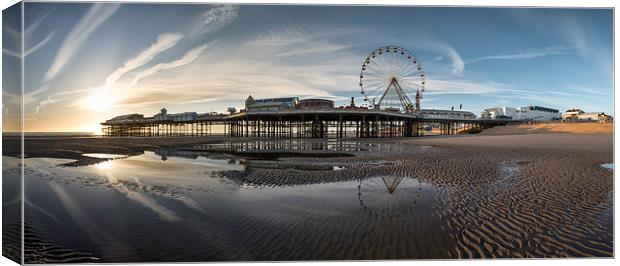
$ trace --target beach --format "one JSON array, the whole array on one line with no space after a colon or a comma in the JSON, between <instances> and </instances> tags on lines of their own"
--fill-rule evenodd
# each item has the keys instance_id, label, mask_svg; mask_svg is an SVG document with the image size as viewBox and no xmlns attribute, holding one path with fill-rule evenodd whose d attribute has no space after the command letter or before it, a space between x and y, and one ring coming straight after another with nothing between
<instances>
[{"instance_id":1,"label":"beach","mask_svg":"<svg viewBox=\"0 0 620 266\"><path fill-rule=\"evenodd\" d=\"M573 122L538 122L536 123L499 126L487 129L480 133L483 135L504 135L527 134L554 133L564 133L587 134L613 134L614 123L583 122L579 123Z\"/></svg>"},{"instance_id":2,"label":"beach","mask_svg":"<svg viewBox=\"0 0 620 266\"><path fill-rule=\"evenodd\" d=\"M121 262L156 261L204 261L405 259L605 257L613 257L613 171L600 165L613 162L613 135L609 133L576 134L551 132L523 134L501 133L385 139L362 139L341 141L202 138L34 138L26 140L26 203L25 221L39 242L78 254L74 261ZM3 160L14 160L18 141L5 138ZM26 256L26 262L59 261L58 253ZM84 155L93 153L120 155L116 157Z\"/></svg>"}]
</instances>

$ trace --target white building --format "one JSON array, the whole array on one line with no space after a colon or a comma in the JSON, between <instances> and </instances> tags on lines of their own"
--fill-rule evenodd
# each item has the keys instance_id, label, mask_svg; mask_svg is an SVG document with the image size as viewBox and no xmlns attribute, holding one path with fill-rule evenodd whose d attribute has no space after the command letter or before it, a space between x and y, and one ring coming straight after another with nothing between
<instances>
[{"instance_id":1,"label":"white building","mask_svg":"<svg viewBox=\"0 0 620 266\"><path fill-rule=\"evenodd\" d=\"M539 106L528 106L519 108L507 107L500 107L488 108L481 112L481 119L497 119L516 120L539 121L548 121L559 120L562 118L561 114L558 110L550 108Z\"/></svg>"},{"instance_id":2,"label":"white building","mask_svg":"<svg viewBox=\"0 0 620 266\"><path fill-rule=\"evenodd\" d=\"M519 120L540 121L548 121L559 120L562 118L562 114L556 109L538 106L529 106L520 108L520 113Z\"/></svg>"},{"instance_id":3,"label":"white building","mask_svg":"<svg viewBox=\"0 0 620 266\"><path fill-rule=\"evenodd\" d=\"M519 114L520 110L516 108L510 107L496 107L492 108L488 108L481 112L481 118L486 119L505 119L514 120L518 119Z\"/></svg>"}]
</instances>

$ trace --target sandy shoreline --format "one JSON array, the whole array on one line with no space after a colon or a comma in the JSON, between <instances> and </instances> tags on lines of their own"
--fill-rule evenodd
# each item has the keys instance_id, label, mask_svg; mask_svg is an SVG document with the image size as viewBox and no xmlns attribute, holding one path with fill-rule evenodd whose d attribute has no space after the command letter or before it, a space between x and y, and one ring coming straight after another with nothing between
<instances>
[{"instance_id":1,"label":"sandy shoreline","mask_svg":"<svg viewBox=\"0 0 620 266\"><path fill-rule=\"evenodd\" d=\"M550 133L539 134L487 136L479 135L448 136L396 139L362 140L364 142L377 144L380 149L370 152L354 152L355 157L317 158L293 157L280 158L281 163L330 163L344 167L338 171L306 171L286 169L261 169L250 171L224 171L220 175L237 183L259 187L282 187L343 182L380 176L406 176L432 186L432 213L419 218L418 226L427 226L430 220L434 225L428 227L429 235L408 235L415 247L399 246L400 255L389 255L383 251L384 246L364 246L368 254L346 253L331 254L331 241L316 242L312 250L323 250L327 253L299 252L305 258L343 259L428 258L550 257L613 256L613 170L602 168L600 164L613 162L613 136L609 134L584 134ZM152 138L81 138L77 139L34 139L26 141L27 156L76 159L85 164L97 162L97 158L84 159L81 153L106 153L136 155L148 150L163 148L187 148L206 143L219 143L225 139L177 138L156 139ZM376 241L386 244L403 241L398 234L384 239L378 234ZM5 155L12 155L14 142L4 140ZM259 249L268 250L270 244L257 239L251 239ZM270 257L265 253L263 259L296 259L296 257ZM341 228L341 230L368 230L368 228ZM275 239L286 236L275 233L269 236ZM398 221L398 226L406 226L410 221ZM354 247L366 239L352 240ZM340 222L334 220L334 226Z\"/></svg>"},{"instance_id":2,"label":"sandy shoreline","mask_svg":"<svg viewBox=\"0 0 620 266\"><path fill-rule=\"evenodd\" d=\"M566 133L589 134L613 134L614 123L581 122L575 123L567 122L561 123L557 122L553 123L543 123L522 124L501 126L499 126L487 129L481 132L481 135L504 135L527 134L554 133Z\"/></svg>"}]
</instances>

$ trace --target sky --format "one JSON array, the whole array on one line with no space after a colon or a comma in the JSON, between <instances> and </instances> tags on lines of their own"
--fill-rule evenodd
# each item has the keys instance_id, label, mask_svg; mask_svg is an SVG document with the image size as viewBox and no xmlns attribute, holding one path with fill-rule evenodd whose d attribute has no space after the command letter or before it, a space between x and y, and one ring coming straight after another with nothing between
<instances>
[{"instance_id":1,"label":"sky","mask_svg":"<svg viewBox=\"0 0 620 266\"><path fill-rule=\"evenodd\" d=\"M613 114L613 14L611 9L485 8L440 7L318 6L167 4L68 3L25 3L24 34L24 126L26 131L100 131L99 123L118 115L140 112L150 117L165 106L169 113L192 111L202 112L225 112L228 106L243 108L243 101L249 95L258 98L297 96L301 98L317 97L335 100L337 105L348 104L352 96L360 103L359 73L364 60L374 49L387 45L398 45L414 53L424 66L426 88L421 105L424 109L450 109L453 105L478 114L485 108L501 106L520 107L530 105L540 105L564 111L573 108ZM3 58L20 58L18 25L3 22ZM13 103L19 103L19 94L3 85L3 110L5 118ZM4 118L4 131L14 131L12 123Z\"/></svg>"}]
</instances>

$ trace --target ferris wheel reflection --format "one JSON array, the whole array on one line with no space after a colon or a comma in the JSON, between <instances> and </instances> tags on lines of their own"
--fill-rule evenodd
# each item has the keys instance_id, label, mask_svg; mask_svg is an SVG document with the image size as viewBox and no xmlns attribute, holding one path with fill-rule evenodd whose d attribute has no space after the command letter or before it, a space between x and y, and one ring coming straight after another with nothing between
<instances>
[{"instance_id":1,"label":"ferris wheel reflection","mask_svg":"<svg viewBox=\"0 0 620 266\"><path fill-rule=\"evenodd\" d=\"M421 193L423 186L418 179L406 173L399 173L399 174L376 176L371 178L361 179L358 185L358 192L357 194L359 203L363 210L369 217L382 218L397 218L408 215L414 212L416 206L421 197Z\"/></svg>"}]
</instances>

